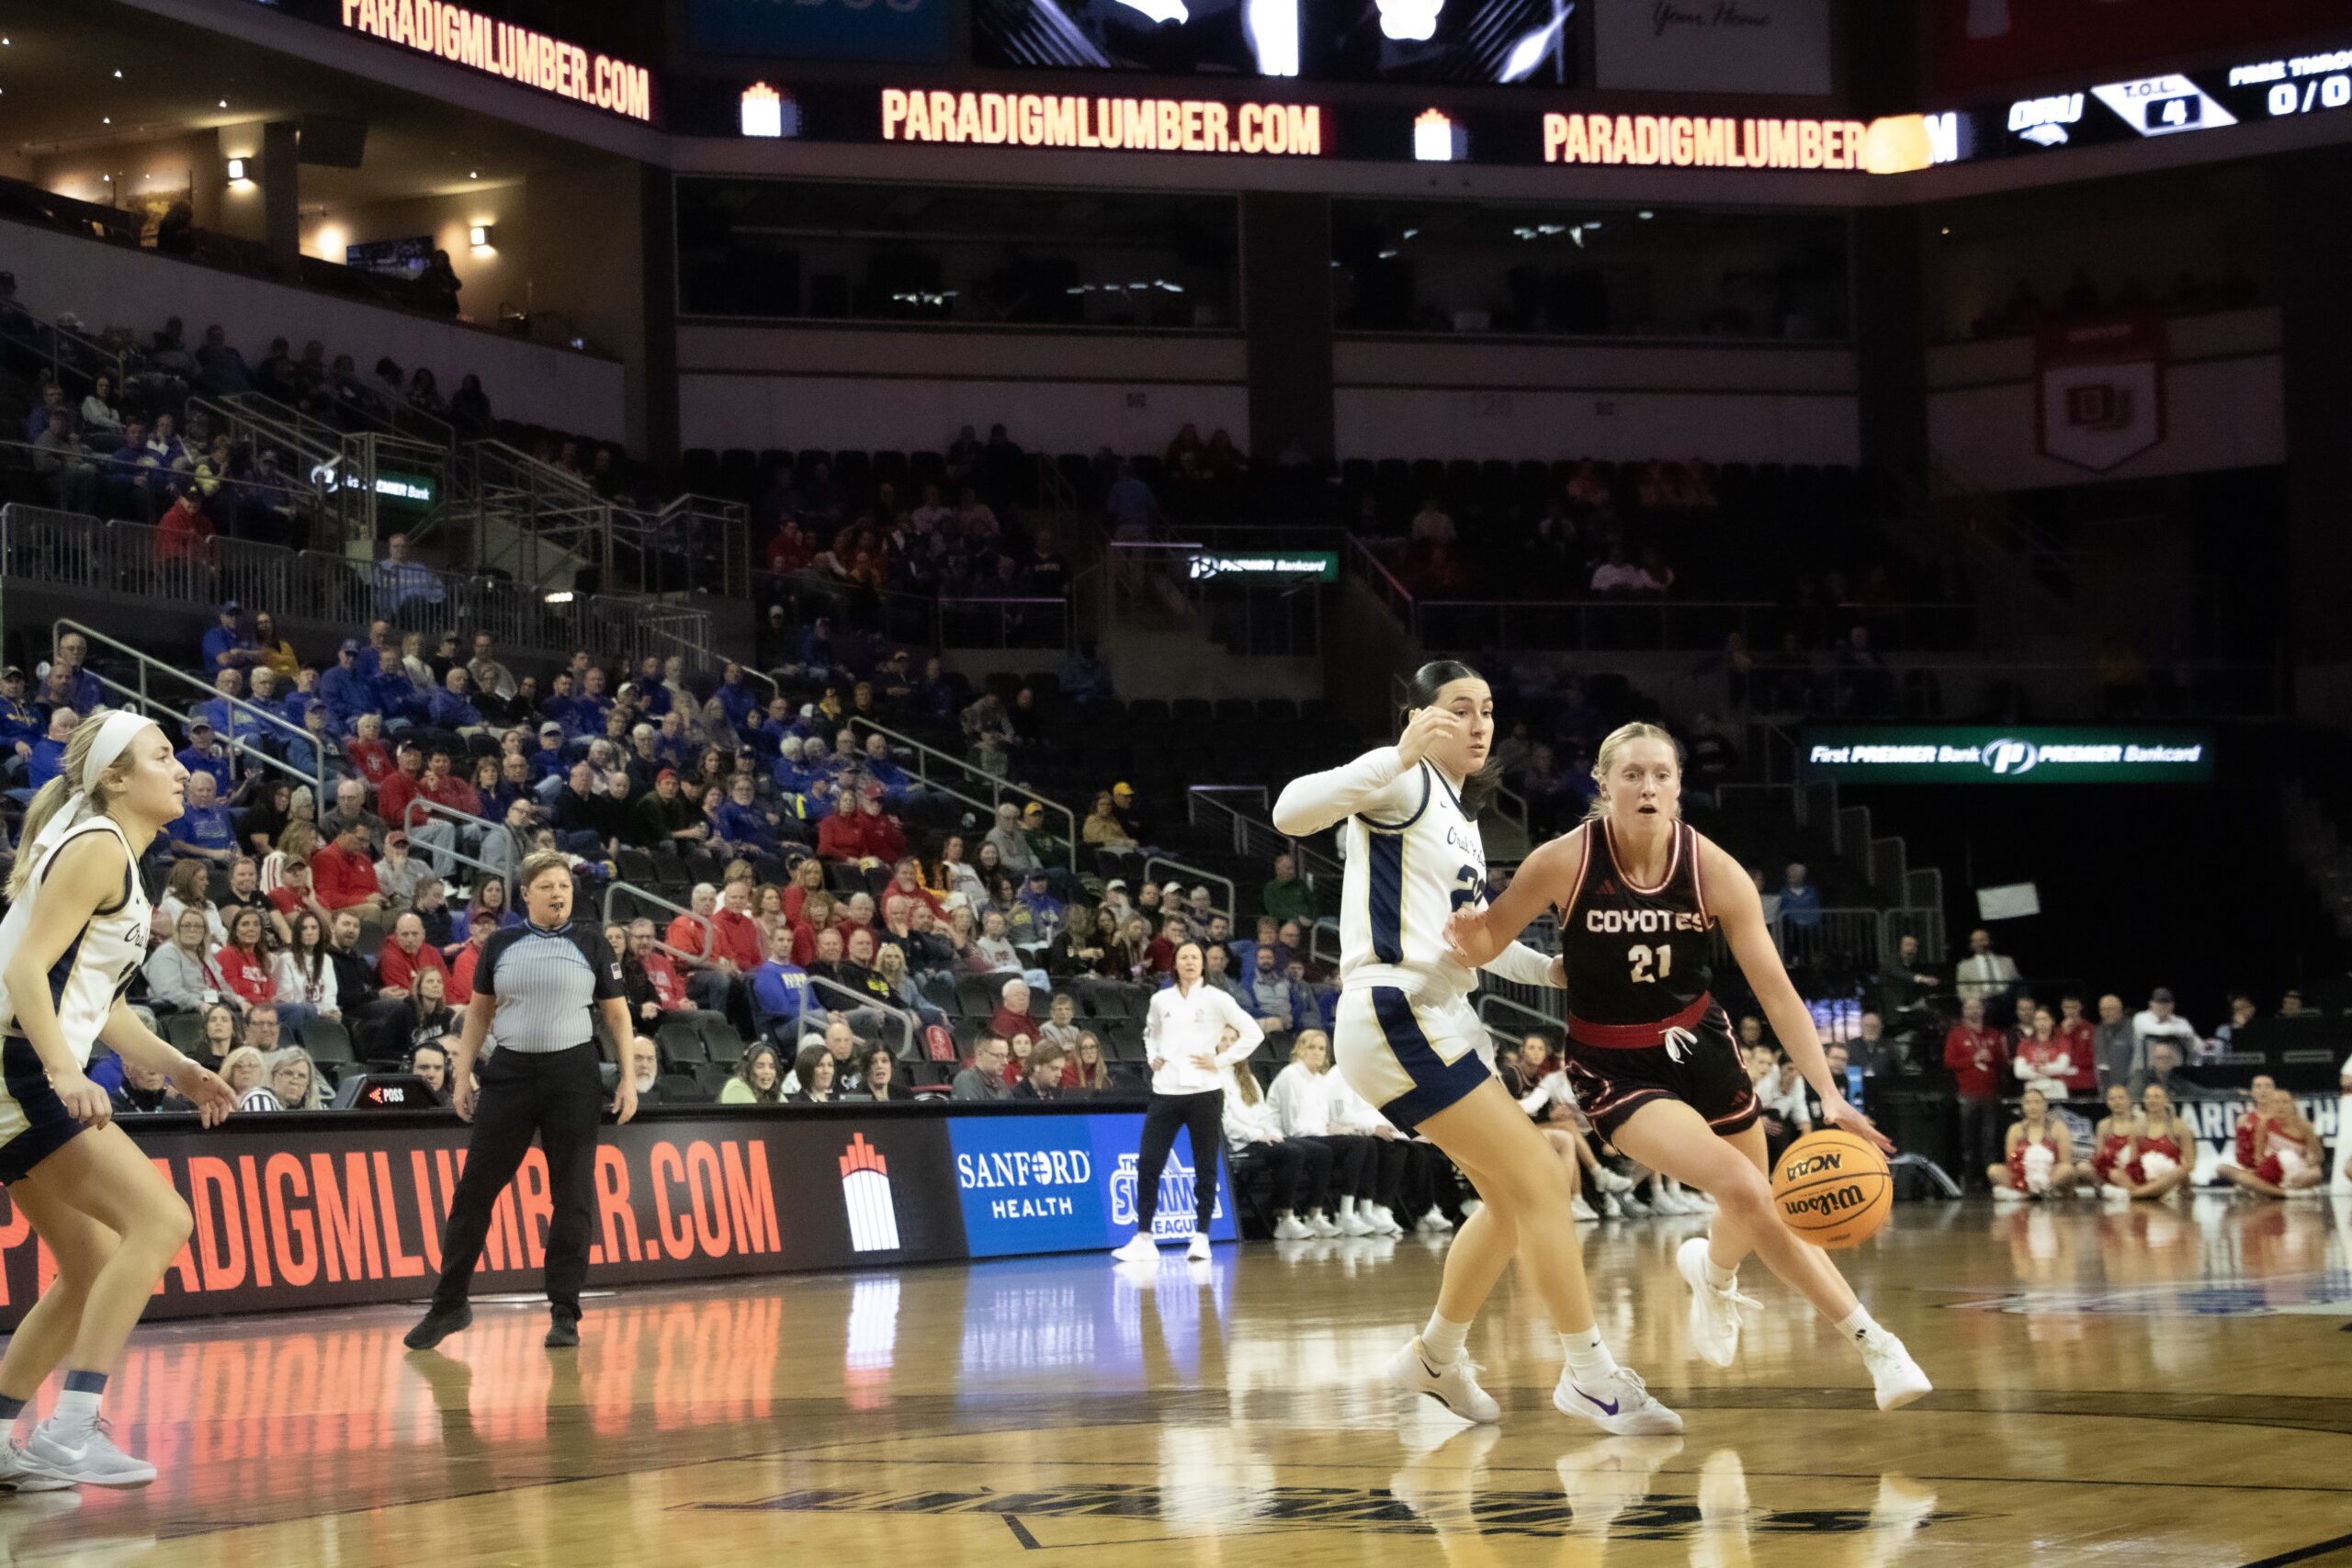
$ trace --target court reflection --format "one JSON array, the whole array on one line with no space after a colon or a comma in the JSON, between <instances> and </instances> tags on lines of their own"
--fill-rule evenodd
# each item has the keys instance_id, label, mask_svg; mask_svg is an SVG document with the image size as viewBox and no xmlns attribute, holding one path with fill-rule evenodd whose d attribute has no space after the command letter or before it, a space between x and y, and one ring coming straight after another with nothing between
<instances>
[{"instance_id":1,"label":"court reflection","mask_svg":"<svg viewBox=\"0 0 2352 1568\"><path fill-rule=\"evenodd\" d=\"M1808 1481L1779 1476L1771 1483L1781 1501L1752 1493L1743 1459L1732 1447L1715 1448L1690 1474L1687 1438L1610 1438L1581 1444L1557 1457L1555 1490L1530 1491L1524 1483L1532 1467L1511 1466L1507 1476L1489 1473L1488 1461L1502 1436L1496 1427L1465 1429L1408 1461L1388 1482L1390 1495L1434 1535L1451 1568L1502 1568L1503 1564L1544 1561L1557 1568L1601 1568L1616 1546L1623 1560L1648 1564L1685 1559L1694 1568L1744 1568L1753 1561L1758 1537L1777 1543L1770 1558L1833 1568L1894 1568L1936 1516L1936 1491L1899 1474L1883 1474L1873 1483L1842 1477ZM1528 1537L1553 1541L1548 1556L1527 1556Z\"/></svg>"}]
</instances>

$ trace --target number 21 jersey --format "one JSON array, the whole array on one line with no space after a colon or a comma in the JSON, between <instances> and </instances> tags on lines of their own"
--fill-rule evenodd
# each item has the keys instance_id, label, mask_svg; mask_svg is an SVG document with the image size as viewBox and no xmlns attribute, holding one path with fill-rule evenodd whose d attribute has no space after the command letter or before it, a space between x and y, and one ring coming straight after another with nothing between
<instances>
[{"instance_id":1,"label":"number 21 jersey","mask_svg":"<svg viewBox=\"0 0 2352 1568\"><path fill-rule=\"evenodd\" d=\"M1686 823L1675 822L1664 880L1652 888L1639 886L1623 871L1605 819L1589 823L1582 879L1562 919L1562 945L1571 1009L1577 1018L1600 1024L1643 1024L1674 1018L1710 991L1715 920L1707 910L1699 862L1700 837Z\"/></svg>"},{"instance_id":2,"label":"number 21 jersey","mask_svg":"<svg viewBox=\"0 0 2352 1568\"><path fill-rule=\"evenodd\" d=\"M1340 832L1345 864L1340 980L1343 988L1386 985L1407 990L1416 1001L1435 1002L1444 996L1464 996L1476 987L1477 977L1453 957L1444 942L1444 924L1456 908L1483 903L1487 867L1479 831L1445 778L1424 760L1382 790L1378 804L1343 820Z\"/></svg>"}]
</instances>

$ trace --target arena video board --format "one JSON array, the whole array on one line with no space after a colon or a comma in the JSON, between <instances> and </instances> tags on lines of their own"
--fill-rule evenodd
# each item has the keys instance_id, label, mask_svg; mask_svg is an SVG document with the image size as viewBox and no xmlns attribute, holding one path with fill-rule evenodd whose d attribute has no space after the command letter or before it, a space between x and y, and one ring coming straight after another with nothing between
<instances>
[{"instance_id":1,"label":"arena video board","mask_svg":"<svg viewBox=\"0 0 2352 1568\"><path fill-rule=\"evenodd\" d=\"M1578 80L1574 0L976 0L971 18L975 62L992 66L1401 83L1571 85Z\"/></svg>"},{"instance_id":2,"label":"arena video board","mask_svg":"<svg viewBox=\"0 0 2352 1568\"><path fill-rule=\"evenodd\" d=\"M1932 164L2035 155L2061 150L2188 135L2352 108L2352 45L2337 43L2323 49L2268 52L2224 64L2082 83L2068 89L1926 114L1923 118Z\"/></svg>"},{"instance_id":3,"label":"arena video board","mask_svg":"<svg viewBox=\"0 0 2352 1568\"><path fill-rule=\"evenodd\" d=\"M1948 725L1862 727L1807 725L1801 746L1802 766L1808 781L1860 784L2205 784L2213 778L2213 740L2209 729L2175 726L2041 727Z\"/></svg>"}]
</instances>

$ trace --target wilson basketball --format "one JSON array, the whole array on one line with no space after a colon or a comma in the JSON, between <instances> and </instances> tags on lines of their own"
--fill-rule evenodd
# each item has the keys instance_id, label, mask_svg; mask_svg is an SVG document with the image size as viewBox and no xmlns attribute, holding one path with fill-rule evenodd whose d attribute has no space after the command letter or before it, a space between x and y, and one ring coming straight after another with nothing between
<instances>
[{"instance_id":1,"label":"wilson basketball","mask_svg":"<svg viewBox=\"0 0 2352 1568\"><path fill-rule=\"evenodd\" d=\"M1866 1139L1849 1132L1830 1130L1809 1134L1786 1148L1772 1174L1773 1194L1784 1222L1806 1240L1827 1250L1852 1247L1876 1234L1886 1223L1892 1205L1892 1179L1885 1156Z\"/></svg>"}]
</instances>

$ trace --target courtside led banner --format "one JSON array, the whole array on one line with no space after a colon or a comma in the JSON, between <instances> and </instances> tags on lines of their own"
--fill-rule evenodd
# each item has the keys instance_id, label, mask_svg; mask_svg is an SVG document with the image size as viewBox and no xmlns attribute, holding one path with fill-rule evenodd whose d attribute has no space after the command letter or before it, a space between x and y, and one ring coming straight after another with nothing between
<instances>
[{"instance_id":1,"label":"courtside led banner","mask_svg":"<svg viewBox=\"0 0 2352 1568\"><path fill-rule=\"evenodd\" d=\"M1860 171L1871 166L1865 156L1870 126L1855 120L1606 114L1552 113L1543 116L1544 155L1545 163L1740 169Z\"/></svg>"},{"instance_id":2,"label":"courtside led banner","mask_svg":"<svg viewBox=\"0 0 2352 1568\"><path fill-rule=\"evenodd\" d=\"M595 1170L590 1282L607 1285L1110 1247L1133 1234L1140 1113L1037 1108L1019 1116L923 1102L895 1111L651 1111L625 1128L605 1127ZM439 1241L463 1162L468 1131L450 1117L334 1112L239 1117L209 1133L186 1117L124 1117L119 1122L191 1207L196 1227L148 1310L155 1319L423 1299L440 1266ZM535 1148L497 1205L481 1273L483 1291L537 1290L552 1203L544 1156ZM24 1216L0 1197L0 1329L13 1328L56 1271ZM1182 1140L1160 1181L1158 1234L1174 1241L1192 1234L1195 1165ZM1231 1200L1221 1194L1214 1236L1234 1236Z\"/></svg>"},{"instance_id":3,"label":"courtside led banner","mask_svg":"<svg viewBox=\"0 0 2352 1568\"><path fill-rule=\"evenodd\" d=\"M882 139L888 141L1254 155L1318 156L1323 152L1322 112L1314 105L1233 103L1214 100L1094 97L1069 95L932 91L884 88L880 96Z\"/></svg>"},{"instance_id":4,"label":"courtside led banner","mask_svg":"<svg viewBox=\"0 0 2352 1568\"><path fill-rule=\"evenodd\" d=\"M1861 784L2009 784L2209 783L2214 774L2211 732L2193 728L2157 726L2084 727L1806 727L1801 750L1808 779Z\"/></svg>"},{"instance_id":5,"label":"courtside led banner","mask_svg":"<svg viewBox=\"0 0 2352 1568\"><path fill-rule=\"evenodd\" d=\"M652 119L651 74L646 67L590 51L559 39L437 0L340 0L342 27L421 53L639 121Z\"/></svg>"}]
</instances>

